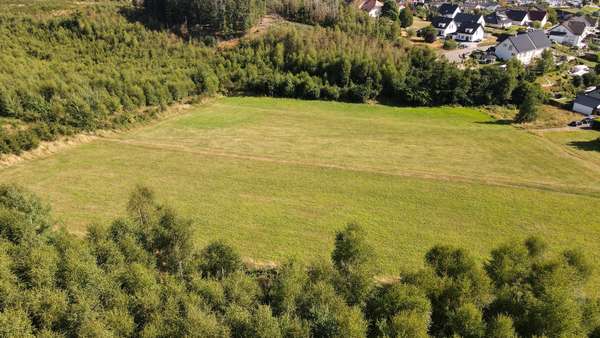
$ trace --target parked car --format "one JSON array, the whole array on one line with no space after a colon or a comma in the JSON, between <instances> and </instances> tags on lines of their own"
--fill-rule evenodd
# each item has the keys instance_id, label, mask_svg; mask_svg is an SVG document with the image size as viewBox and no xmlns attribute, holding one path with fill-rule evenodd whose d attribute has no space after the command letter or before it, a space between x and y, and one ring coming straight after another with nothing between
<instances>
[{"instance_id":1,"label":"parked car","mask_svg":"<svg viewBox=\"0 0 600 338\"><path fill-rule=\"evenodd\" d=\"M581 121L573 121L569 123L568 126L573 127L577 127L581 126Z\"/></svg>"}]
</instances>

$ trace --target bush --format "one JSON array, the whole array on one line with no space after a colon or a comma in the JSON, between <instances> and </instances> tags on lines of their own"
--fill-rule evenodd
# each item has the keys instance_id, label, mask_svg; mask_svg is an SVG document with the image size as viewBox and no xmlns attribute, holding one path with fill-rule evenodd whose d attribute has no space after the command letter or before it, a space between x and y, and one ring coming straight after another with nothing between
<instances>
[{"instance_id":1,"label":"bush","mask_svg":"<svg viewBox=\"0 0 600 338\"><path fill-rule=\"evenodd\" d=\"M453 50L457 48L458 47L458 43L454 40L450 39L446 39L444 42L443 47L443 49L448 50Z\"/></svg>"},{"instance_id":2,"label":"bush","mask_svg":"<svg viewBox=\"0 0 600 338\"><path fill-rule=\"evenodd\" d=\"M425 42L432 43L437 39L437 30L434 28L430 26L428 27L423 28L421 35L422 35L425 41Z\"/></svg>"}]
</instances>

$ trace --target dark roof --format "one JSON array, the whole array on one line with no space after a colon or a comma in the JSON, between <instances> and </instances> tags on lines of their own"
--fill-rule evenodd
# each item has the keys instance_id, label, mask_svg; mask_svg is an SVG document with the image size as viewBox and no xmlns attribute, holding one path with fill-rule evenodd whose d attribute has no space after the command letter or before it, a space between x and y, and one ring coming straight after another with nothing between
<instances>
[{"instance_id":1,"label":"dark roof","mask_svg":"<svg viewBox=\"0 0 600 338\"><path fill-rule=\"evenodd\" d=\"M468 22L464 22L457 30L457 33L468 34L474 34L481 25L477 23Z\"/></svg>"},{"instance_id":2,"label":"dark roof","mask_svg":"<svg viewBox=\"0 0 600 338\"><path fill-rule=\"evenodd\" d=\"M569 19L568 21L582 22L583 23L587 26L595 26L596 24L596 20L588 16L574 16L570 18Z\"/></svg>"},{"instance_id":3,"label":"dark roof","mask_svg":"<svg viewBox=\"0 0 600 338\"><path fill-rule=\"evenodd\" d=\"M542 10L530 10L528 14L531 21L541 21L547 16L547 12Z\"/></svg>"},{"instance_id":4,"label":"dark roof","mask_svg":"<svg viewBox=\"0 0 600 338\"><path fill-rule=\"evenodd\" d=\"M507 38L513 45L517 51L517 52L521 53L531 51L537 49L545 48L550 47L551 43L543 31L539 30L531 31Z\"/></svg>"},{"instance_id":5,"label":"dark roof","mask_svg":"<svg viewBox=\"0 0 600 338\"><path fill-rule=\"evenodd\" d=\"M449 15L455 13L455 12L459 7L458 5L454 4L444 3L439 7L438 11L440 15Z\"/></svg>"},{"instance_id":6,"label":"dark roof","mask_svg":"<svg viewBox=\"0 0 600 338\"><path fill-rule=\"evenodd\" d=\"M594 108L600 106L600 98L597 98L591 95L589 95L593 93L587 93L583 94L580 94L576 96L575 102L584 106Z\"/></svg>"},{"instance_id":7,"label":"dark roof","mask_svg":"<svg viewBox=\"0 0 600 338\"><path fill-rule=\"evenodd\" d=\"M491 13L493 14L486 15L484 18L485 22L489 24L496 25L504 23L512 22L508 18L501 16L496 13Z\"/></svg>"},{"instance_id":8,"label":"dark roof","mask_svg":"<svg viewBox=\"0 0 600 338\"><path fill-rule=\"evenodd\" d=\"M521 21L528 15L527 11L523 10L515 9L510 9L506 11L506 13L507 17L513 21Z\"/></svg>"},{"instance_id":9,"label":"dark roof","mask_svg":"<svg viewBox=\"0 0 600 338\"><path fill-rule=\"evenodd\" d=\"M574 20L569 20L565 22L562 25L575 35L581 35L585 32L586 26L585 22Z\"/></svg>"},{"instance_id":10,"label":"dark roof","mask_svg":"<svg viewBox=\"0 0 600 338\"><path fill-rule=\"evenodd\" d=\"M479 19L480 21L481 15L463 13L459 13L454 17L454 21L458 23L477 23Z\"/></svg>"},{"instance_id":11,"label":"dark roof","mask_svg":"<svg viewBox=\"0 0 600 338\"><path fill-rule=\"evenodd\" d=\"M590 97L594 97L592 98L599 99L600 101L600 89L595 89L587 92L584 94Z\"/></svg>"},{"instance_id":12,"label":"dark roof","mask_svg":"<svg viewBox=\"0 0 600 338\"><path fill-rule=\"evenodd\" d=\"M437 16L438 17L434 17L431 21L433 27L436 28L441 29L445 29L453 20L452 18Z\"/></svg>"}]
</instances>

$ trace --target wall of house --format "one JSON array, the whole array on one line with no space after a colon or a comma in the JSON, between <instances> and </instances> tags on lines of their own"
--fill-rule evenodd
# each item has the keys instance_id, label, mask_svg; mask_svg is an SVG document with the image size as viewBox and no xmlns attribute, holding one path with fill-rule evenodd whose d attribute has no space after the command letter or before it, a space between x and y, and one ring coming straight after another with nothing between
<instances>
[{"instance_id":1,"label":"wall of house","mask_svg":"<svg viewBox=\"0 0 600 338\"><path fill-rule=\"evenodd\" d=\"M593 108L582 105L576 102L573 105L573 111L586 115L591 115L593 112Z\"/></svg>"},{"instance_id":2,"label":"wall of house","mask_svg":"<svg viewBox=\"0 0 600 338\"><path fill-rule=\"evenodd\" d=\"M555 28L551 31L567 33L566 34L566 35L559 36L553 35L549 35L549 39L558 43L568 45L575 46L579 46L581 42L581 41L580 37L573 34L567 29L563 26L559 26Z\"/></svg>"}]
</instances>

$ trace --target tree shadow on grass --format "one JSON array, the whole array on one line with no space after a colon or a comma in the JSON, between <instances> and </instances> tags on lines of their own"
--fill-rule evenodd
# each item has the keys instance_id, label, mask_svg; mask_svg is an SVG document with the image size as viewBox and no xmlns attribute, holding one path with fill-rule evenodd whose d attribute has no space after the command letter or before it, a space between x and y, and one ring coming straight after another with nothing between
<instances>
[{"instance_id":1,"label":"tree shadow on grass","mask_svg":"<svg viewBox=\"0 0 600 338\"><path fill-rule=\"evenodd\" d=\"M479 124L496 125L510 125L515 122L511 119L496 119L498 120L482 121L476 121L475 123Z\"/></svg>"},{"instance_id":2,"label":"tree shadow on grass","mask_svg":"<svg viewBox=\"0 0 600 338\"><path fill-rule=\"evenodd\" d=\"M574 141L569 143L569 146L571 146L584 151L593 151L600 152L600 138L588 141Z\"/></svg>"}]
</instances>

